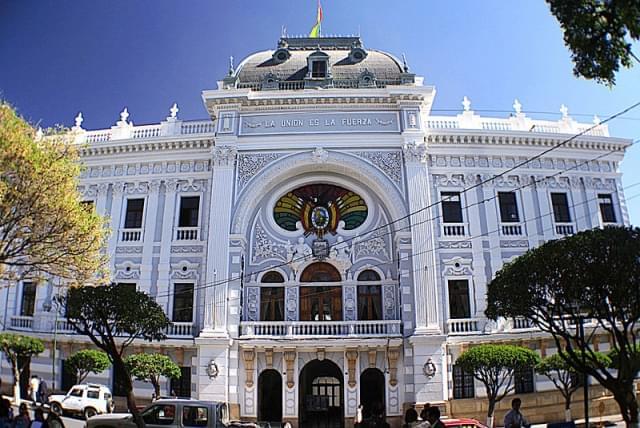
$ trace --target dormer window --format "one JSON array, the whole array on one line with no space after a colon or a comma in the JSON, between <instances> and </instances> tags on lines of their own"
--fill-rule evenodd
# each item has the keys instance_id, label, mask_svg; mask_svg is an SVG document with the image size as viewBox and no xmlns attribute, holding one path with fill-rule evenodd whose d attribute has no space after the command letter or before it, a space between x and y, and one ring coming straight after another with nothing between
<instances>
[{"instance_id":1,"label":"dormer window","mask_svg":"<svg viewBox=\"0 0 640 428\"><path fill-rule=\"evenodd\" d=\"M272 56L273 60L276 64L284 63L286 61L290 58L291 54L287 49L283 48L279 48L274 52Z\"/></svg>"},{"instance_id":2,"label":"dormer window","mask_svg":"<svg viewBox=\"0 0 640 428\"><path fill-rule=\"evenodd\" d=\"M350 52L349 57L352 63L356 63L360 62L366 58L367 54L365 50L360 47L353 47Z\"/></svg>"},{"instance_id":3,"label":"dormer window","mask_svg":"<svg viewBox=\"0 0 640 428\"><path fill-rule=\"evenodd\" d=\"M326 78L327 70L327 65L326 61L322 60L315 60L317 61L312 61L312 78Z\"/></svg>"}]
</instances>

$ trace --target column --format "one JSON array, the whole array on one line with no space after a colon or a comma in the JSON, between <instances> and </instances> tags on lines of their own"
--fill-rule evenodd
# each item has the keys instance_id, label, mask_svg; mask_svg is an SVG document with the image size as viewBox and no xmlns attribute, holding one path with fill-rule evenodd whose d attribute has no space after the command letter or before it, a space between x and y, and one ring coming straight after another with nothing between
<instances>
[{"instance_id":1,"label":"column","mask_svg":"<svg viewBox=\"0 0 640 428\"><path fill-rule=\"evenodd\" d=\"M229 273L229 233L234 171L237 149L232 146L217 146L212 149L213 172L212 177L212 190L209 213L209 233L207 249L206 289L205 298L205 327L202 335L214 335L228 336L225 330L226 324L226 307Z\"/></svg>"},{"instance_id":2,"label":"column","mask_svg":"<svg viewBox=\"0 0 640 428\"><path fill-rule=\"evenodd\" d=\"M122 212L123 199L123 195L125 187L125 183L121 182L115 182L112 187L112 201L110 221L111 234L108 245L108 254L110 258L110 267L112 272L115 272L115 265L116 257L115 252L119 237Z\"/></svg>"},{"instance_id":3,"label":"column","mask_svg":"<svg viewBox=\"0 0 640 428\"><path fill-rule=\"evenodd\" d=\"M138 289L147 293L151 292L151 276L153 265L152 261L153 253L153 248L155 236L155 229L158 207L159 191L161 180L152 180L149 184L149 191L145 209L145 216L143 234L143 240L142 261L140 267L140 280L138 284Z\"/></svg>"},{"instance_id":4,"label":"column","mask_svg":"<svg viewBox=\"0 0 640 428\"><path fill-rule=\"evenodd\" d=\"M157 301L167 312L169 309L169 304L170 296L168 295L170 288L170 263L171 247L173 236L174 215L176 207L176 195L178 184L178 179L169 179L165 181L165 196L163 214L163 219L159 262L158 267L158 297Z\"/></svg>"},{"instance_id":5,"label":"column","mask_svg":"<svg viewBox=\"0 0 640 428\"><path fill-rule=\"evenodd\" d=\"M475 188L466 193L467 206L470 207L468 211L469 234L472 238L472 261L473 285L470 283L470 289L475 289L475 294L471 296L472 302L476 302L473 306L474 311L471 315L475 318L484 318L485 301L487 280L485 268L485 260L483 252L483 239L490 239L493 236L500 237L499 232L489 235L485 238L483 233L492 232L491 227L484 226L489 230L483 230L483 226L481 222L482 215L481 214L482 210L487 211L484 204L479 202L478 194L484 195L482 188ZM470 174L465 177L465 187L471 187L477 183L477 176ZM485 215L484 218L491 217L491 215Z\"/></svg>"},{"instance_id":6,"label":"column","mask_svg":"<svg viewBox=\"0 0 640 428\"><path fill-rule=\"evenodd\" d=\"M426 144L412 142L405 145L404 154L407 176L407 183L409 199L409 211L414 214L410 216L412 244L415 254L412 260L416 322L415 332L419 334L430 333L440 333L440 306L438 301L436 267L435 244L433 225L434 209L423 209L430 205L432 200L430 182L426 165L427 155Z\"/></svg>"},{"instance_id":7,"label":"column","mask_svg":"<svg viewBox=\"0 0 640 428\"><path fill-rule=\"evenodd\" d=\"M107 216L106 207L108 188L109 187L108 183L100 183L97 187L97 196L95 208L97 213L102 216Z\"/></svg>"},{"instance_id":8,"label":"column","mask_svg":"<svg viewBox=\"0 0 640 428\"><path fill-rule=\"evenodd\" d=\"M583 177L584 195L584 200L577 201L574 195L573 203L574 207L580 204L584 214L579 214L580 210L574 208L572 211L573 218L576 225L577 231L598 227L601 225L600 218L600 210L598 198L598 188L592 177ZM602 193L615 193L612 189L611 191L605 191ZM572 196L578 192L572 189ZM582 219L578 217L584 217Z\"/></svg>"}]
</instances>

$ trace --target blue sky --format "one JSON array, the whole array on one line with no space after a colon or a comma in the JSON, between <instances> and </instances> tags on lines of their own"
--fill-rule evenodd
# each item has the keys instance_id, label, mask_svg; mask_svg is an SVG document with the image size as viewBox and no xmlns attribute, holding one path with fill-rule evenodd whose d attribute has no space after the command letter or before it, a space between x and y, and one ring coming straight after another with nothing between
<instances>
[{"instance_id":1,"label":"blue sky","mask_svg":"<svg viewBox=\"0 0 640 428\"><path fill-rule=\"evenodd\" d=\"M230 54L238 61L254 51L274 48L284 24L290 35L306 34L314 23L316 0L195 0L185 1L99 0L93 1L43 0L0 0L0 96L13 104L28 119L46 126L59 123L71 126L78 111L83 111L86 129L107 128L115 123L122 108L127 106L135 124L156 123L166 117L173 102L179 103L181 119L199 119L207 117L200 96L202 89L213 89L226 72ZM464 95L472 100L472 108L480 115L507 117L516 96L533 118L558 119L560 104L567 104L571 116L582 122L591 122L594 113L604 118L640 100L640 66L620 72L614 89L573 77L569 51L563 46L561 30L543 0L506 1L358 0L323 0L325 34L361 34L365 46L388 51L398 56L405 53L412 72L425 76L425 82L438 88L433 114L456 114ZM640 108L609 124L612 135L640 139ZM640 181L639 147L630 149L622 166L624 187ZM632 222L640 225L640 192L640 185L626 190Z\"/></svg>"}]
</instances>

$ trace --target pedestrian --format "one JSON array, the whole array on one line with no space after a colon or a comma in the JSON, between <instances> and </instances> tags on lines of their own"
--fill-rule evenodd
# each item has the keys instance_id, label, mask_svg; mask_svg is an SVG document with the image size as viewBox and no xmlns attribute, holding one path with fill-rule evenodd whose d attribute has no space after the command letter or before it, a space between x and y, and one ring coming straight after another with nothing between
<instances>
[{"instance_id":1,"label":"pedestrian","mask_svg":"<svg viewBox=\"0 0 640 428\"><path fill-rule=\"evenodd\" d=\"M48 386L45 380L41 379L39 384L38 391L38 399L40 403L44 404L48 402L48 398L49 394Z\"/></svg>"},{"instance_id":2,"label":"pedestrian","mask_svg":"<svg viewBox=\"0 0 640 428\"><path fill-rule=\"evenodd\" d=\"M417 424L418 418L418 414L416 410L412 407L405 412L405 417L404 419L405 423L403 424L403 428L412 428L416 426Z\"/></svg>"},{"instance_id":3,"label":"pedestrian","mask_svg":"<svg viewBox=\"0 0 640 428\"><path fill-rule=\"evenodd\" d=\"M64 424L62 420L59 415L57 415L54 411L50 410L47 418L45 422L44 428L65 428Z\"/></svg>"},{"instance_id":4,"label":"pedestrian","mask_svg":"<svg viewBox=\"0 0 640 428\"><path fill-rule=\"evenodd\" d=\"M29 394L34 405L37 403L39 386L40 382L38 377L37 375L33 375L30 380L29 385Z\"/></svg>"},{"instance_id":5,"label":"pedestrian","mask_svg":"<svg viewBox=\"0 0 640 428\"><path fill-rule=\"evenodd\" d=\"M425 404L423 408L420 413L420 416L421 422L418 423L416 428L430 428L431 425L427 419L428 410L430 407L430 403L425 403Z\"/></svg>"},{"instance_id":6,"label":"pedestrian","mask_svg":"<svg viewBox=\"0 0 640 428\"><path fill-rule=\"evenodd\" d=\"M427 410L427 419L430 424L431 428L445 428L445 426L441 420L440 421L440 416L441 416L439 408L434 406L435 407L429 407Z\"/></svg>"},{"instance_id":7,"label":"pedestrian","mask_svg":"<svg viewBox=\"0 0 640 428\"><path fill-rule=\"evenodd\" d=\"M522 403L520 398L514 398L511 403L511 410L505 415L504 420L504 428L529 428L530 424L521 412L520 409Z\"/></svg>"},{"instance_id":8,"label":"pedestrian","mask_svg":"<svg viewBox=\"0 0 640 428\"><path fill-rule=\"evenodd\" d=\"M42 407L35 409L34 414L34 419L30 422L29 427L30 428L43 428L45 423L44 414Z\"/></svg>"},{"instance_id":9,"label":"pedestrian","mask_svg":"<svg viewBox=\"0 0 640 428\"><path fill-rule=\"evenodd\" d=\"M11 426L13 428L28 428L30 424L31 420L28 407L27 407L26 403L21 403L19 407L19 414L15 417Z\"/></svg>"},{"instance_id":10,"label":"pedestrian","mask_svg":"<svg viewBox=\"0 0 640 428\"><path fill-rule=\"evenodd\" d=\"M11 424L12 416L12 409L10 401L6 399L0 397L0 428L9 428Z\"/></svg>"}]
</instances>

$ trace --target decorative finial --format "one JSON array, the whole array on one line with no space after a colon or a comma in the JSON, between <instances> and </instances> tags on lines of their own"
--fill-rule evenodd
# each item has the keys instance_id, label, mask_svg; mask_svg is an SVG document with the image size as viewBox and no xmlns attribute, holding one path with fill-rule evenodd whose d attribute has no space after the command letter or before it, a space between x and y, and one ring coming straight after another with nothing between
<instances>
[{"instance_id":1,"label":"decorative finial","mask_svg":"<svg viewBox=\"0 0 640 428\"><path fill-rule=\"evenodd\" d=\"M466 111L470 111L471 102L468 98L467 96L464 96L462 103L465 112Z\"/></svg>"},{"instance_id":2,"label":"decorative finial","mask_svg":"<svg viewBox=\"0 0 640 428\"><path fill-rule=\"evenodd\" d=\"M597 116L599 115L594 115L593 122L596 126L601 124L601 119Z\"/></svg>"},{"instance_id":3,"label":"decorative finial","mask_svg":"<svg viewBox=\"0 0 640 428\"><path fill-rule=\"evenodd\" d=\"M179 109L177 105L177 103L174 103L172 107L170 109L170 117L172 118L176 118L178 113Z\"/></svg>"},{"instance_id":4,"label":"decorative finial","mask_svg":"<svg viewBox=\"0 0 640 428\"><path fill-rule=\"evenodd\" d=\"M516 113L516 114L520 114L522 110L522 106L518 99L516 98L514 101L513 107Z\"/></svg>"},{"instance_id":5,"label":"decorative finial","mask_svg":"<svg viewBox=\"0 0 640 428\"><path fill-rule=\"evenodd\" d=\"M407 73L409 72L409 68L407 62L406 57L404 53L402 53L403 65L403 69L405 73Z\"/></svg>"},{"instance_id":6,"label":"decorative finial","mask_svg":"<svg viewBox=\"0 0 640 428\"><path fill-rule=\"evenodd\" d=\"M75 118L75 127L80 129L83 121L83 117L81 112L79 112Z\"/></svg>"},{"instance_id":7,"label":"decorative finial","mask_svg":"<svg viewBox=\"0 0 640 428\"><path fill-rule=\"evenodd\" d=\"M231 76L234 74L234 65L233 61L234 59L232 55L229 58L229 66L228 75Z\"/></svg>"},{"instance_id":8,"label":"decorative finial","mask_svg":"<svg viewBox=\"0 0 640 428\"><path fill-rule=\"evenodd\" d=\"M568 118L568 108L563 103L560 108L560 112L561 112L563 120Z\"/></svg>"},{"instance_id":9,"label":"decorative finial","mask_svg":"<svg viewBox=\"0 0 640 428\"><path fill-rule=\"evenodd\" d=\"M42 140L43 136L44 138L44 133L41 127L38 127L36 134L36 140Z\"/></svg>"},{"instance_id":10,"label":"decorative finial","mask_svg":"<svg viewBox=\"0 0 640 428\"><path fill-rule=\"evenodd\" d=\"M128 120L129 115L127 107L126 106L120 114L120 118L121 122L127 123L127 118Z\"/></svg>"}]
</instances>

